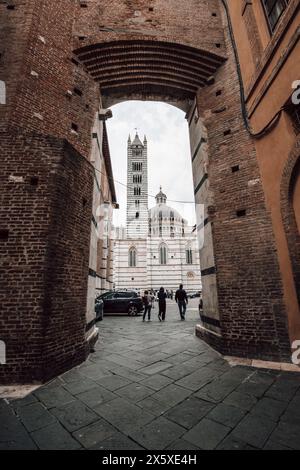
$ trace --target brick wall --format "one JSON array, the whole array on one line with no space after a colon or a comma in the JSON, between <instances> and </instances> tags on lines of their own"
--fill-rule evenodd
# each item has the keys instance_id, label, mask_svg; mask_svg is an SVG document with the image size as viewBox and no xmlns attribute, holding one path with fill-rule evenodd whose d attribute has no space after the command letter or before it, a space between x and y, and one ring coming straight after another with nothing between
<instances>
[{"instance_id":1,"label":"brick wall","mask_svg":"<svg viewBox=\"0 0 300 470\"><path fill-rule=\"evenodd\" d=\"M7 231L7 238L0 241L1 275L0 291L1 303L1 338L7 344L7 366L0 366L0 380L21 382L49 378L64 369L83 360L87 351L84 343L86 299L91 211L91 200L93 177L89 164L64 141L32 134L24 135L1 134L1 141L1 231Z\"/></svg>"},{"instance_id":2,"label":"brick wall","mask_svg":"<svg viewBox=\"0 0 300 470\"><path fill-rule=\"evenodd\" d=\"M270 217L266 207L253 143L244 128L240 110L238 82L230 44L223 10L217 0L192 0L176 3L172 0L90 1L87 8L80 8L80 2L70 0L15 0L15 9L7 9L9 2L0 1L0 21L6 26L0 30L1 41L0 79L7 82L7 105L0 105L1 155L1 253L1 339L7 342L9 364L0 368L0 378L4 381L44 380L83 360L88 351L84 339L93 183L93 178L88 162L91 149L91 132L99 102L99 86L81 65L72 62L73 50L111 41L150 41L158 46L151 49L156 55L161 41L180 45L171 52L178 56L181 45L195 48L198 61L214 57L217 71L215 84L205 87L198 95L199 112L207 133L208 180L210 191L207 200L212 201L207 209L215 261L216 284L218 293L219 326L222 336L219 347L228 353L278 359L286 357L289 349L281 282ZM139 77L132 89L146 99L152 95ZM162 74L155 91L165 97L166 81ZM179 90L178 101L189 107L193 100ZM233 166L239 166L239 171L232 173ZM129 96L124 94L120 97L124 100ZM221 66L226 56L229 60Z\"/></svg>"},{"instance_id":3,"label":"brick wall","mask_svg":"<svg viewBox=\"0 0 300 470\"><path fill-rule=\"evenodd\" d=\"M227 354L276 360L285 360L289 358L290 352L287 323L282 287L270 213L267 209L255 150L254 139L250 137L245 128L241 112L239 85L231 43L225 29L226 44L229 59L216 75L215 83L202 91L198 97L199 109L208 133L209 153L208 174L209 186L214 195L214 205L210 209L210 221L212 228L220 318L220 329L222 337L219 349ZM226 20L222 11L224 24ZM215 336L213 342L217 341Z\"/></svg>"}]
</instances>

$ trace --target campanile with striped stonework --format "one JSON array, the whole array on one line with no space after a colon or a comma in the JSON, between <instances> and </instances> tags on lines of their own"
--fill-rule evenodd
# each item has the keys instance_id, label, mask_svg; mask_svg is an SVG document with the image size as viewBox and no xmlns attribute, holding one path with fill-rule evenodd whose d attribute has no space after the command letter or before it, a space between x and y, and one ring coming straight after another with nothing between
<instances>
[{"instance_id":1,"label":"campanile with striped stonework","mask_svg":"<svg viewBox=\"0 0 300 470\"><path fill-rule=\"evenodd\" d=\"M131 141L131 137L128 138L127 173L127 236L130 238L145 238L148 234L148 152L146 135L144 138L144 142L142 143L137 133L132 143Z\"/></svg>"}]
</instances>

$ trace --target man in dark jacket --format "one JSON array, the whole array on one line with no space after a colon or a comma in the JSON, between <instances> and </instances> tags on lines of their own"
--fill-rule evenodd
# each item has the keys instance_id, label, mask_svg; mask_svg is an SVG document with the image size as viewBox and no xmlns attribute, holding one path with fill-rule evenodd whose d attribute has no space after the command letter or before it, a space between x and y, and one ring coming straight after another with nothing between
<instances>
[{"instance_id":1,"label":"man in dark jacket","mask_svg":"<svg viewBox=\"0 0 300 470\"><path fill-rule=\"evenodd\" d=\"M179 308L180 316L182 321L185 320L186 308L188 303L188 299L186 291L183 289L183 285L181 284L178 290L176 291L175 300L177 303Z\"/></svg>"},{"instance_id":2,"label":"man in dark jacket","mask_svg":"<svg viewBox=\"0 0 300 470\"><path fill-rule=\"evenodd\" d=\"M159 313L158 315L159 321L165 321L166 311L166 299L167 295L163 287L161 287L159 293L158 292L159 309Z\"/></svg>"}]
</instances>

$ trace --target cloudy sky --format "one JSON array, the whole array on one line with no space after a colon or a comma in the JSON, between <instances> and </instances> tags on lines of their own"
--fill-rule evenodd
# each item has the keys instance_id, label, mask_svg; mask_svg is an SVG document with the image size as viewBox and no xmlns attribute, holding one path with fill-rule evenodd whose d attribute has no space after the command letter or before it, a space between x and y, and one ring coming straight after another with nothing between
<instances>
[{"instance_id":1,"label":"cloudy sky","mask_svg":"<svg viewBox=\"0 0 300 470\"><path fill-rule=\"evenodd\" d=\"M133 139L137 128L142 141L146 133L148 141L148 153L149 207L155 206L155 199L149 196L158 194L160 184L168 197L168 204L178 210L185 219L191 224L195 224L195 209L192 201L194 200L190 151L188 129L185 113L172 106L163 103L131 101L112 106L113 116L107 123L109 139L117 196L120 210L115 212L114 221L115 225L126 225L126 188L117 183L120 182L126 185L127 181L127 141L129 133ZM188 201L187 205L171 201Z\"/></svg>"}]
</instances>

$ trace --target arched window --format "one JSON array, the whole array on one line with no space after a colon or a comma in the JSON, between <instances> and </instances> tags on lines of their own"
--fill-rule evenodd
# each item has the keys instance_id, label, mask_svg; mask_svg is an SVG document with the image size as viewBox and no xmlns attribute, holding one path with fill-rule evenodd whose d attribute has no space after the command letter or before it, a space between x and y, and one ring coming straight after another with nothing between
<instances>
[{"instance_id":1,"label":"arched window","mask_svg":"<svg viewBox=\"0 0 300 470\"><path fill-rule=\"evenodd\" d=\"M186 250L186 262L188 265L192 265L193 263L193 255L192 250L190 246L188 246Z\"/></svg>"},{"instance_id":2,"label":"arched window","mask_svg":"<svg viewBox=\"0 0 300 470\"><path fill-rule=\"evenodd\" d=\"M159 256L160 260L160 264L162 265L166 265L167 263L167 246L165 244L161 244L163 245L160 245Z\"/></svg>"},{"instance_id":3,"label":"arched window","mask_svg":"<svg viewBox=\"0 0 300 470\"><path fill-rule=\"evenodd\" d=\"M137 263L137 252L135 247L131 247L129 251L129 267L136 267Z\"/></svg>"},{"instance_id":4,"label":"arched window","mask_svg":"<svg viewBox=\"0 0 300 470\"><path fill-rule=\"evenodd\" d=\"M141 184L142 182L142 175L138 175L140 174L136 175L133 175L133 183L136 184Z\"/></svg>"}]
</instances>

